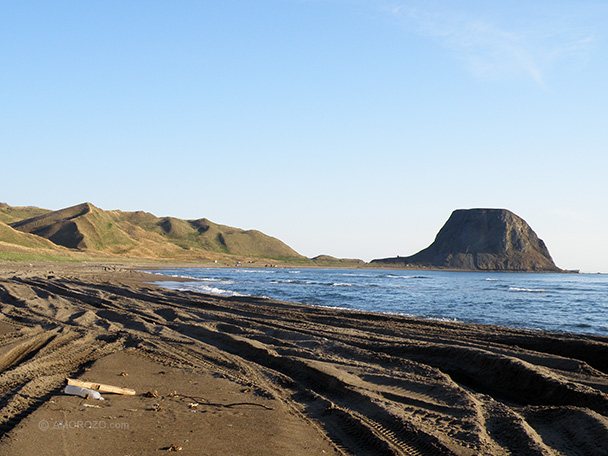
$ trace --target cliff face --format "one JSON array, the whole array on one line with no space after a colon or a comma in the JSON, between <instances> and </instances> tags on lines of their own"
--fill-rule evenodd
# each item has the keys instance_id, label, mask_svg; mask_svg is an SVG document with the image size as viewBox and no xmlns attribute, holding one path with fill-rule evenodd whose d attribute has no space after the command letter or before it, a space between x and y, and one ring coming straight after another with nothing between
<instances>
[{"instance_id":1,"label":"cliff face","mask_svg":"<svg viewBox=\"0 0 608 456\"><path fill-rule=\"evenodd\" d=\"M522 218L505 209L468 209L470 210L455 210L437 235L434 242L427 248L410 257L402 257L373 260L375 264L388 264L471 270L518 271L540 271L547 272L560 270L554 263L545 244Z\"/></svg>"}]
</instances>

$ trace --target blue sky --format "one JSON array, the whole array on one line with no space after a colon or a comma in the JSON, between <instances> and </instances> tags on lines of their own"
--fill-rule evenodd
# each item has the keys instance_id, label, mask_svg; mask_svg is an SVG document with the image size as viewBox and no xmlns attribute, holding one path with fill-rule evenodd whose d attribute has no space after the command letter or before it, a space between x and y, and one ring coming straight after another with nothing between
<instances>
[{"instance_id":1,"label":"blue sky","mask_svg":"<svg viewBox=\"0 0 608 456\"><path fill-rule=\"evenodd\" d=\"M359 0L127 1L118 2L15 2L2 4L0 18L0 148L2 152L0 200L12 205L33 205L57 209L88 200L103 209L141 210L184 218L208 218L221 224L257 229L281 239L306 256L325 254L366 259L412 254L429 245L454 208L506 207L528 221L561 267L608 272L607 156L608 56L608 3L599 1L419 1Z\"/></svg>"}]
</instances>

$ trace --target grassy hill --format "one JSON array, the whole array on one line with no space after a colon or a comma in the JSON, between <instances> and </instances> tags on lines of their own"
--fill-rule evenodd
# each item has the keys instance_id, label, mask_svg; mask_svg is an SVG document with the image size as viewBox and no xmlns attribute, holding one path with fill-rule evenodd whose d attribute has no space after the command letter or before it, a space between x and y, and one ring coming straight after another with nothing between
<instances>
[{"instance_id":1,"label":"grassy hill","mask_svg":"<svg viewBox=\"0 0 608 456\"><path fill-rule=\"evenodd\" d=\"M147 232L157 234L165 241L186 250L201 249L224 254L280 259L301 259L305 258L278 239L264 234L256 230L243 230L214 223L206 219L186 220L170 217L158 218L151 214L143 212L123 212L115 211L114 215L118 221L138 227Z\"/></svg>"},{"instance_id":2,"label":"grassy hill","mask_svg":"<svg viewBox=\"0 0 608 456\"><path fill-rule=\"evenodd\" d=\"M244 260L252 258L306 263L310 261L279 240L256 230L244 230L217 224L206 219L186 220L170 217L160 217L144 212L105 211L89 203L81 204L56 211L46 211L42 209L21 212L5 205L2 213L14 220L9 225L3 225L10 231L0 232L0 240L11 243L10 239L24 243L26 238L18 240L16 233L27 237L28 242L36 239L48 243L52 248L63 247L73 251L141 258L188 260L234 260L235 256ZM19 215L29 215L33 216L18 220Z\"/></svg>"},{"instance_id":3,"label":"grassy hill","mask_svg":"<svg viewBox=\"0 0 608 456\"><path fill-rule=\"evenodd\" d=\"M38 216L52 211L36 207L12 207L5 203L0 203L0 221L9 224L18 221Z\"/></svg>"},{"instance_id":4,"label":"grassy hill","mask_svg":"<svg viewBox=\"0 0 608 456\"><path fill-rule=\"evenodd\" d=\"M58 247L49 240L37 236L19 231L0 221L0 242L7 244L17 245L22 247L31 248L55 249Z\"/></svg>"},{"instance_id":5,"label":"grassy hill","mask_svg":"<svg viewBox=\"0 0 608 456\"><path fill-rule=\"evenodd\" d=\"M71 261L75 259L74 254L64 247L58 246L47 239L34 235L16 230L4 223L0 221L0 259L16 261Z\"/></svg>"},{"instance_id":6,"label":"grassy hill","mask_svg":"<svg viewBox=\"0 0 608 456\"><path fill-rule=\"evenodd\" d=\"M354 268L363 266L366 263L362 260L358 259L338 258L328 255L319 255L312 258L312 261L315 266L323 267L338 268Z\"/></svg>"}]
</instances>

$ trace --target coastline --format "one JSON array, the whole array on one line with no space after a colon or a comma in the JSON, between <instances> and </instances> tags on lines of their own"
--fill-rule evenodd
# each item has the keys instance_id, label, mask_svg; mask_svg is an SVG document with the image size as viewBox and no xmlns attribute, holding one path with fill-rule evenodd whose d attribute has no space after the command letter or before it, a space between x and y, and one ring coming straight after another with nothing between
<instances>
[{"instance_id":1,"label":"coastline","mask_svg":"<svg viewBox=\"0 0 608 456\"><path fill-rule=\"evenodd\" d=\"M569 279L560 274L527 274L507 272L493 273L474 271L388 270L328 268L276 268L264 270L257 268L203 268L167 268L151 272L182 278L192 278L190 283L162 283L162 288L195 291L223 296L244 296L265 297L318 306L352 309L418 318L500 326L538 331L598 335L608 337L608 330L599 310L606 304L603 292L606 282L583 273ZM265 274L249 275L251 271Z\"/></svg>"},{"instance_id":2,"label":"coastline","mask_svg":"<svg viewBox=\"0 0 608 456\"><path fill-rule=\"evenodd\" d=\"M67 445L87 449L88 454L115 454L128 448L131 454L147 454L176 445L182 447L182 454L357 454L489 455L500 454L607 454L608 446L608 337L538 332L309 306L260 298L225 298L197 293L165 290L152 285L164 277L139 271L156 269L154 265L60 264L26 265L0 262L0 323L1 453L19 455ZM146 390L158 389L159 398L108 396L101 409L83 407L81 399L61 394L61 387L66 376ZM40 429L41 420L67 418L111 421L129 423L128 429L63 429L45 432ZM194 414L184 397L196 397L207 395L206 401L221 406L205 406L202 398ZM154 412L154 403L164 408Z\"/></svg>"}]
</instances>

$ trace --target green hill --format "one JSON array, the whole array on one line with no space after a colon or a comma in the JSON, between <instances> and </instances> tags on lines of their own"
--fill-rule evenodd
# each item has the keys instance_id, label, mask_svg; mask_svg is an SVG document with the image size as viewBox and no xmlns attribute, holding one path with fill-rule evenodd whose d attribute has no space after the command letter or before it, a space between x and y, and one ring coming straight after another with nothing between
<instances>
[{"instance_id":1,"label":"green hill","mask_svg":"<svg viewBox=\"0 0 608 456\"><path fill-rule=\"evenodd\" d=\"M18 221L38 216L52 211L36 207L12 207L5 203L0 203L0 221L9 224Z\"/></svg>"},{"instance_id":2,"label":"green hill","mask_svg":"<svg viewBox=\"0 0 608 456\"><path fill-rule=\"evenodd\" d=\"M309 260L279 240L255 230L244 230L217 224L206 219L186 220L170 217L157 217L152 214L140 211L136 212L105 211L89 203L84 203L57 211L44 212L32 217L12 222L10 226L13 230L47 240L56 245L79 251L147 258L213 260L234 256L300 262Z\"/></svg>"},{"instance_id":3,"label":"green hill","mask_svg":"<svg viewBox=\"0 0 608 456\"><path fill-rule=\"evenodd\" d=\"M23 261L31 262L34 261L70 261L74 259L74 254L67 249L57 245L47 239L27 233L16 230L4 223L0 221L0 259L4 260Z\"/></svg>"},{"instance_id":4,"label":"green hill","mask_svg":"<svg viewBox=\"0 0 608 456\"><path fill-rule=\"evenodd\" d=\"M328 255L319 255L312 258L312 262L317 266L331 267L342 268L348 267L353 268L360 267L366 263L362 260L358 259L338 258Z\"/></svg>"},{"instance_id":5,"label":"green hill","mask_svg":"<svg viewBox=\"0 0 608 456\"><path fill-rule=\"evenodd\" d=\"M19 231L0 221L0 243L15 245L28 248L56 249L57 247L54 243L44 238Z\"/></svg>"}]
</instances>

